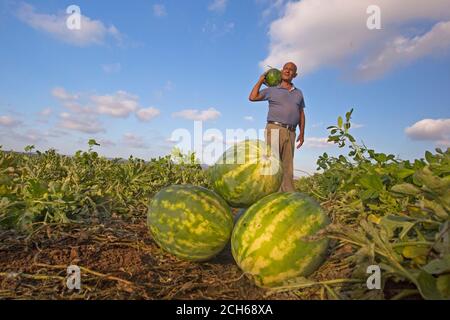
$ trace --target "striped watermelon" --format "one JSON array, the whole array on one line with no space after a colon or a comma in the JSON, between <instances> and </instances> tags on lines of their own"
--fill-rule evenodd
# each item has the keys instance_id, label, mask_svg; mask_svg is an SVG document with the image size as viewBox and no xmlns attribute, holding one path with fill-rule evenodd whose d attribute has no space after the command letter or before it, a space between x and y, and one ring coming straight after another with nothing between
<instances>
[{"instance_id":1,"label":"striped watermelon","mask_svg":"<svg viewBox=\"0 0 450 320\"><path fill-rule=\"evenodd\" d=\"M248 207L258 200L279 190L282 180L282 170L280 160L263 141L257 140L247 140L238 143L228 149L213 166L208 169L213 189L220 195L233 207Z\"/></svg>"},{"instance_id":2,"label":"striped watermelon","mask_svg":"<svg viewBox=\"0 0 450 320\"><path fill-rule=\"evenodd\" d=\"M315 234L329 223L329 219L317 203L306 195L299 193L275 193L264 198L250 207L238 221L233 231L231 241L232 253L239 267L245 272L252 275L257 284L264 287L273 287L281 285L287 281L299 277L306 277L316 270L322 263L327 250L328 242L326 238L312 240L304 238Z\"/></svg>"},{"instance_id":3,"label":"striped watermelon","mask_svg":"<svg viewBox=\"0 0 450 320\"><path fill-rule=\"evenodd\" d=\"M194 261L204 261L213 257L224 248L230 238L233 226L233 217L230 209L226 202L215 193L202 187L187 185L173 185L162 190L154 196L149 206L147 218L147 222L151 233L160 247L170 253L182 259Z\"/></svg>"}]
</instances>

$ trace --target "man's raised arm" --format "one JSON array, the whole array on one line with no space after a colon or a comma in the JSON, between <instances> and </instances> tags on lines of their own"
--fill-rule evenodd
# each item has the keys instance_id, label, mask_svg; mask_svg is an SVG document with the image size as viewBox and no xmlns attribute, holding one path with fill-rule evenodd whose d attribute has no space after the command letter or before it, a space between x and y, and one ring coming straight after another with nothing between
<instances>
[{"instance_id":1,"label":"man's raised arm","mask_svg":"<svg viewBox=\"0 0 450 320\"><path fill-rule=\"evenodd\" d=\"M253 88L249 96L249 100L252 101L261 101L265 98L264 97L260 92L260 89L265 80L266 73L262 74L264 75L261 75L258 81Z\"/></svg>"}]
</instances>

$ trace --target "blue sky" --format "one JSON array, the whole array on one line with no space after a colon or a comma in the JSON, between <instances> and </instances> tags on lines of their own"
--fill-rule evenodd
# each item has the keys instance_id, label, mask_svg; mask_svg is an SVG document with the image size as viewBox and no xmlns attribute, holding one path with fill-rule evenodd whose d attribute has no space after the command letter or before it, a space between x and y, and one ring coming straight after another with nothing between
<instances>
[{"instance_id":1,"label":"blue sky","mask_svg":"<svg viewBox=\"0 0 450 320\"><path fill-rule=\"evenodd\" d=\"M217 128L225 134L226 128L264 129L267 110L267 102L250 103L247 96L266 64L279 67L291 59L299 65L300 75L294 82L304 93L306 104L306 143L295 155L295 168L310 172L314 171L316 158L324 152L335 155L339 150L326 142L326 127L335 123L337 117L353 107L356 127L352 132L361 141L381 152L393 153L404 159L423 157L425 150L450 146L450 14L447 10L450 0L437 0L425 6L416 0L380 1L351 0L341 1L304 0L300 1L267 0L145 1L20 1L2 0L0 7L0 144L5 149L22 150L25 145L33 144L41 151L52 147L68 155L85 148L88 138L96 138L102 145L98 152L109 157L134 155L145 159L169 153L174 144L169 138L176 128L185 128L192 132L195 120L203 120L203 128ZM81 30L73 31L66 28L66 8L74 3L82 10ZM366 25L368 4L377 4L381 9L381 30L369 30Z\"/></svg>"}]
</instances>

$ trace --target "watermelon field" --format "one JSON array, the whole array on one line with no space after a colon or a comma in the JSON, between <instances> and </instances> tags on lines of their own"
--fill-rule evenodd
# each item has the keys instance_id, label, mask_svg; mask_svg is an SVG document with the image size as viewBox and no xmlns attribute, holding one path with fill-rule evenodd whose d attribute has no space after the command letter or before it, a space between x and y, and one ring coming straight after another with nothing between
<instances>
[{"instance_id":1,"label":"watermelon field","mask_svg":"<svg viewBox=\"0 0 450 320\"><path fill-rule=\"evenodd\" d=\"M424 150L423 158L412 161L371 149L350 134L352 110L329 128L329 140L341 154L334 157L325 153L317 159L318 172L295 180L296 193L288 194L275 193L279 178L259 179L236 167L212 167L206 170L198 163L194 153L184 154L175 149L171 155L146 161L131 157L127 160L101 157L101 146L93 139L88 141L87 150L66 157L53 150L42 151L28 145L22 153L0 150L0 299L283 299L292 300L415 299L450 300L450 149ZM66 285L68 265L78 265L81 273L81 289L71 291ZM179 211L199 213L202 221L178 226L172 219ZM380 289L368 286L369 266L379 267L381 274ZM234 185L223 177L235 170L241 170L232 176L241 184ZM264 238L265 232L283 234L278 238ZM172 232L175 228L180 231L177 238Z\"/></svg>"}]
</instances>

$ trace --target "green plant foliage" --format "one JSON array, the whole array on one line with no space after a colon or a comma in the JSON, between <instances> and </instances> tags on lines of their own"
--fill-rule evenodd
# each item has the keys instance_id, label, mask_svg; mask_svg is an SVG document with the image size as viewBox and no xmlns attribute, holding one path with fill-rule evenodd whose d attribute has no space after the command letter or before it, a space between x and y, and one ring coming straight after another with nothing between
<instances>
[{"instance_id":1,"label":"green plant foliage","mask_svg":"<svg viewBox=\"0 0 450 320\"><path fill-rule=\"evenodd\" d=\"M105 218L115 215L131 216L145 213L147 200L162 188L174 184L187 184L208 186L208 181L203 170L196 160L194 154L184 155L177 150L173 155L147 161L131 157L127 160L119 159L107 159L98 155L92 148L100 145L92 138L88 143L88 152L77 151L73 157L60 155L54 150L32 153L34 146L26 146L26 153L19 153L0 151L0 226L7 228L15 228L29 231L35 223L66 223L95 216Z\"/></svg>"},{"instance_id":2,"label":"green plant foliage","mask_svg":"<svg viewBox=\"0 0 450 320\"><path fill-rule=\"evenodd\" d=\"M321 172L297 181L296 190L307 193L321 202L333 219L334 223L330 230L330 237L354 246L355 254L351 259L355 265L363 261L381 266L383 273L383 284L390 282L408 282L416 287L416 292L426 299L450 299L449 291L450 215L450 149L443 151L438 148L434 154L427 151L424 159L418 159L413 162L399 159L391 154L378 153L364 145L357 144L355 138L350 134L352 109L343 117L338 118L337 125L328 127L330 131L328 139L340 148L348 147L348 156L331 157L325 152L317 161L318 168ZM407 293L403 292L398 294L399 298Z\"/></svg>"}]
</instances>

